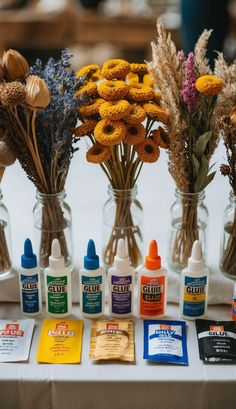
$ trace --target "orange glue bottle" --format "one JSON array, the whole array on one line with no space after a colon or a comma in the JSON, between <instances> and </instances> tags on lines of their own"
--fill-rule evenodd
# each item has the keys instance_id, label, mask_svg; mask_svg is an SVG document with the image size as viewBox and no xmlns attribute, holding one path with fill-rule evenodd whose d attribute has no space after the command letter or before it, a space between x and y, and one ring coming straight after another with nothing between
<instances>
[{"instance_id":1,"label":"orange glue bottle","mask_svg":"<svg viewBox=\"0 0 236 409\"><path fill-rule=\"evenodd\" d=\"M145 319L151 319L163 316L165 314L167 298L167 270L161 266L161 258L158 253L158 248L156 240L151 240L149 247L149 253L145 259L145 265L139 269L139 276L138 280L139 286L139 317Z\"/></svg>"},{"instance_id":2,"label":"orange glue bottle","mask_svg":"<svg viewBox=\"0 0 236 409\"><path fill-rule=\"evenodd\" d=\"M235 322L236 320L236 284L235 282L234 287L233 299L232 306L232 318Z\"/></svg>"}]
</instances>

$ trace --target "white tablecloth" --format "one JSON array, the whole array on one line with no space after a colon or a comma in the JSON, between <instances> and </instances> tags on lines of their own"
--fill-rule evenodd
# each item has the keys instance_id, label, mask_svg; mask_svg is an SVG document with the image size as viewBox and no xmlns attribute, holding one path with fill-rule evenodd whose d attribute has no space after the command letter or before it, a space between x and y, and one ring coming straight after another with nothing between
<instances>
[{"instance_id":1,"label":"white tablecloth","mask_svg":"<svg viewBox=\"0 0 236 409\"><path fill-rule=\"evenodd\" d=\"M90 322L85 321L82 361L81 365L39 365L34 361L41 321L38 321L33 340L29 363L0 364L0 409L66 409L101 409L141 409L158 408L227 409L233 405L235 392L236 366L230 365L205 365L199 359L194 323L188 323L188 335L189 367L181 367L149 364L142 359L142 321L137 321L135 328L136 350L136 365L118 364L93 364L88 359ZM102 227L102 207L107 197L106 191L107 182L98 166L86 163L82 146L71 165L66 188L68 202L71 206L73 215L74 258L76 267L81 266L88 239L93 238L96 242L98 254L101 250ZM166 253L170 218L169 209L174 200L174 185L168 172L165 152L155 165L145 165L138 183L139 198L144 208L144 237L146 250L151 239L157 239L164 267L166 263ZM1 186L4 196L4 201L9 210L11 219L14 257L14 267L18 266L23 247L25 237L34 237L32 211L35 200L35 188L27 179L17 163L7 170ZM218 173L215 179L207 189L206 203L210 211L208 246L208 265L211 271L211 291L210 302L215 303L230 303L233 289L233 282L220 275L218 266L219 258L220 237L223 209L228 204L229 183ZM10 288L4 280L0 280L0 300L10 301L16 299L17 294L16 279ZM0 302L0 318L20 317L19 305ZM209 309L209 319L230 319L230 307L216 306ZM178 302L178 279L172 275L169 290L169 301ZM173 319L180 317L177 305L169 305L167 310L168 318ZM215 155L216 169L222 163L224 154L222 146ZM74 305L74 316L79 318L79 306ZM74 298L78 300L78 293L75 286Z\"/></svg>"}]
</instances>

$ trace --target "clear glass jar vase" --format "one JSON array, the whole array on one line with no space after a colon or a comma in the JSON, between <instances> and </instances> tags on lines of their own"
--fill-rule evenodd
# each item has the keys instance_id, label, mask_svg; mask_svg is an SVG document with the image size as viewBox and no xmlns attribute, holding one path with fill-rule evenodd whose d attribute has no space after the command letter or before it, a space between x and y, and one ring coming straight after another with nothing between
<instances>
[{"instance_id":1,"label":"clear glass jar vase","mask_svg":"<svg viewBox=\"0 0 236 409\"><path fill-rule=\"evenodd\" d=\"M227 276L233 279L236 279L236 197L232 191L231 191L229 195L229 205L225 208L223 216L223 230L221 234L220 260L220 267L222 272Z\"/></svg>"},{"instance_id":2,"label":"clear glass jar vase","mask_svg":"<svg viewBox=\"0 0 236 409\"><path fill-rule=\"evenodd\" d=\"M139 266L142 262L143 240L143 234L142 230L143 226L143 211L141 203L137 199L138 190L136 185L131 189L120 190L114 189L109 185L108 188L108 193L109 197L104 206L103 211L103 259L104 263L107 268L111 267L116 253L118 240L122 237L125 241L127 250L133 267Z\"/></svg>"},{"instance_id":3,"label":"clear glass jar vase","mask_svg":"<svg viewBox=\"0 0 236 409\"><path fill-rule=\"evenodd\" d=\"M6 207L3 203L2 201L3 195L1 189L0 190L0 278L4 277L10 273L12 264L11 247L11 237L10 226L9 215L8 211Z\"/></svg>"},{"instance_id":4,"label":"clear glass jar vase","mask_svg":"<svg viewBox=\"0 0 236 409\"><path fill-rule=\"evenodd\" d=\"M72 263L73 250L72 237L72 218L70 206L65 201L66 194L64 190L62 192L55 194L44 194L38 191L36 193L36 197L37 201L34 207L33 211L34 225L36 233L36 244L39 256L39 264L42 269L48 266L48 258L51 253L51 244L54 238L59 239L62 254L64 257L66 266L70 266Z\"/></svg>"},{"instance_id":5,"label":"clear glass jar vase","mask_svg":"<svg viewBox=\"0 0 236 409\"><path fill-rule=\"evenodd\" d=\"M204 202L205 194L204 190L197 193L185 193L176 189L175 194L176 200L170 209L171 219L171 227L168 245L168 264L170 269L176 272L180 273L182 269L186 267L191 254L192 246L195 240L199 240L202 245L203 257L206 261L207 232L208 220L208 210Z\"/></svg>"}]
</instances>

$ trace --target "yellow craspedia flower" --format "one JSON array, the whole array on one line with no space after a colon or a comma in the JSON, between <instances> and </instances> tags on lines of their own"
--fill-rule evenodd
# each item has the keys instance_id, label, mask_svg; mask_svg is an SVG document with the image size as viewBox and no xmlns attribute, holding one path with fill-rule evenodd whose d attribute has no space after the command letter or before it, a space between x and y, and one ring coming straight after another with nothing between
<instances>
[{"instance_id":1,"label":"yellow craspedia flower","mask_svg":"<svg viewBox=\"0 0 236 409\"><path fill-rule=\"evenodd\" d=\"M147 65L143 63L139 64L141 63L132 63L130 64L131 72L134 73L135 73L139 75L143 75L148 73Z\"/></svg>"},{"instance_id":2,"label":"yellow craspedia flower","mask_svg":"<svg viewBox=\"0 0 236 409\"><path fill-rule=\"evenodd\" d=\"M155 91L154 94L154 101L158 104L160 104L160 100L162 99L162 95L160 91Z\"/></svg>"},{"instance_id":3,"label":"yellow craspedia flower","mask_svg":"<svg viewBox=\"0 0 236 409\"><path fill-rule=\"evenodd\" d=\"M153 87L154 83L153 82L152 76L149 74L145 74L143 77L143 84L147 85L151 87Z\"/></svg>"},{"instance_id":4,"label":"yellow craspedia flower","mask_svg":"<svg viewBox=\"0 0 236 409\"><path fill-rule=\"evenodd\" d=\"M128 123L129 124L136 124L144 121L145 120L147 115L146 114L145 110L139 105L130 105L130 110L127 116L125 116L124 121Z\"/></svg>"},{"instance_id":5,"label":"yellow craspedia flower","mask_svg":"<svg viewBox=\"0 0 236 409\"><path fill-rule=\"evenodd\" d=\"M157 145L158 146L164 149L167 149L169 145L169 138L167 132L166 133L162 127L160 127L157 129L152 131L152 135L151 137L152 139Z\"/></svg>"},{"instance_id":6,"label":"yellow craspedia flower","mask_svg":"<svg viewBox=\"0 0 236 409\"><path fill-rule=\"evenodd\" d=\"M85 105L80 107L79 110L79 114L83 117L89 117L95 115L99 113L99 109L100 105L104 103L104 101L102 98L98 98Z\"/></svg>"},{"instance_id":7,"label":"yellow craspedia flower","mask_svg":"<svg viewBox=\"0 0 236 409\"><path fill-rule=\"evenodd\" d=\"M82 124L75 129L74 134L75 136L80 137L85 136L91 133L94 129L97 123L97 121L92 119L91 120L87 120Z\"/></svg>"},{"instance_id":8,"label":"yellow craspedia flower","mask_svg":"<svg viewBox=\"0 0 236 409\"><path fill-rule=\"evenodd\" d=\"M89 83L78 90L75 95L77 96L75 97L79 97L83 94L86 93L89 97L96 96L97 92L97 87L96 83L92 82L89 82Z\"/></svg>"},{"instance_id":9,"label":"yellow craspedia flower","mask_svg":"<svg viewBox=\"0 0 236 409\"><path fill-rule=\"evenodd\" d=\"M119 144L124 138L126 134L126 128L124 124L120 121L113 121L106 119L102 119L102 120L98 122L94 130L94 136L97 142L101 143L102 145L109 146Z\"/></svg>"},{"instance_id":10,"label":"yellow craspedia flower","mask_svg":"<svg viewBox=\"0 0 236 409\"><path fill-rule=\"evenodd\" d=\"M158 147L153 140L149 139L145 139L142 143L138 144L135 148L138 156L141 161L149 163L153 163L157 161L160 155L160 151Z\"/></svg>"},{"instance_id":11,"label":"yellow craspedia flower","mask_svg":"<svg viewBox=\"0 0 236 409\"><path fill-rule=\"evenodd\" d=\"M98 143L96 143L87 151L86 156L87 161L91 163L98 164L102 163L109 159L111 155L111 148L108 146L104 146Z\"/></svg>"},{"instance_id":12,"label":"yellow craspedia flower","mask_svg":"<svg viewBox=\"0 0 236 409\"><path fill-rule=\"evenodd\" d=\"M128 86L124 81L115 80L113 81L105 81L102 83L98 85L98 92L101 97L108 101L115 100L123 99L127 95L129 91L129 87Z\"/></svg>"},{"instance_id":13,"label":"yellow craspedia flower","mask_svg":"<svg viewBox=\"0 0 236 409\"><path fill-rule=\"evenodd\" d=\"M196 89L201 93L203 93L207 95L213 95L218 94L220 93L222 89L224 84L222 80L219 78L213 75L205 75L198 78L195 84L196 85Z\"/></svg>"},{"instance_id":14,"label":"yellow craspedia flower","mask_svg":"<svg viewBox=\"0 0 236 409\"><path fill-rule=\"evenodd\" d=\"M141 83L136 84L132 85L129 90L128 97L129 98L134 101L138 102L147 101L153 99L154 95L154 93L151 87L148 86Z\"/></svg>"},{"instance_id":15,"label":"yellow craspedia flower","mask_svg":"<svg viewBox=\"0 0 236 409\"><path fill-rule=\"evenodd\" d=\"M167 124L169 119L169 116L167 112L155 103L145 103L143 106L144 109L146 113L150 118L155 119L163 123L163 124Z\"/></svg>"},{"instance_id":16,"label":"yellow craspedia flower","mask_svg":"<svg viewBox=\"0 0 236 409\"><path fill-rule=\"evenodd\" d=\"M109 101L105 102L100 106L99 111L100 115L104 118L107 118L113 120L118 120L123 118L129 113L130 109L130 105L128 101L124 100L119 100L115 101Z\"/></svg>"},{"instance_id":17,"label":"yellow craspedia flower","mask_svg":"<svg viewBox=\"0 0 236 409\"><path fill-rule=\"evenodd\" d=\"M102 75L105 79L109 80L118 79L124 79L126 76L130 71L130 64L126 61L122 59L112 59L105 62L104 63L102 69Z\"/></svg>"},{"instance_id":18,"label":"yellow craspedia flower","mask_svg":"<svg viewBox=\"0 0 236 409\"><path fill-rule=\"evenodd\" d=\"M135 84L139 83L139 78L137 74L130 72L126 77L126 82L129 84L127 85L133 86L131 85Z\"/></svg>"},{"instance_id":19,"label":"yellow craspedia flower","mask_svg":"<svg viewBox=\"0 0 236 409\"><path fill-rule=\"evenodd\" d=\"M140 143L144 140L146 135L146 131L145 127L141 124L140 123L138 124L128 125L127 128L127 132L123 142L128 144L129 145L136 145Z\"/></svg>"},{"instance_id":20,"label":"yellow craspedia flower","mask_svg":"<svg viewBox=\"0 0 236 409\"><path fill-rule=\"evenodd\" d=\"M87 75L89 79L89 80L93 81L97 81L100 77L100 69L98 65L96 64L91 64L86 66L85 66L80 69L76 74L77 77L79 78L85 76L83 75Z\"/></svg>"}]
</instances>

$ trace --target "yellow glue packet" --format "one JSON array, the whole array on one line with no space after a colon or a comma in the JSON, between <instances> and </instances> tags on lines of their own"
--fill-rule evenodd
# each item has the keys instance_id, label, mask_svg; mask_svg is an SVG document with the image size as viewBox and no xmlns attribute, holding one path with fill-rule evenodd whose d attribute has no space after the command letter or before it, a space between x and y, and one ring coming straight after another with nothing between
<instances>
[{"instance_id":1,"label":"yellow glue packet","mask_svg":"<svg viewBox=\"0 0 236 409\"><path fill-rule=\"evenodd\" d=\"M93 320L92 322L90 340L90 351L89 358L95 360L118 360L123 361L134 362L134 325L132 320L125 321L123 320Z\"/></svg>"},{"instance_id":2,"label":"yellow glue packet","mask_svg":"<svg viewBox=\"0 0 236 409\"><path fill-rule=\"evenodd\" d=\"M44 319L42 325L38 347L37 356L37 361L45 363L80 363L81 358L82 340L83 325L83 321L79 320L48 319Z\"/></svg>"}]
</instances>

